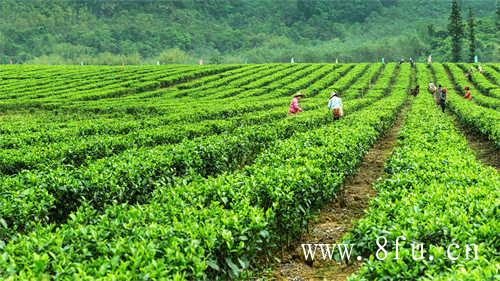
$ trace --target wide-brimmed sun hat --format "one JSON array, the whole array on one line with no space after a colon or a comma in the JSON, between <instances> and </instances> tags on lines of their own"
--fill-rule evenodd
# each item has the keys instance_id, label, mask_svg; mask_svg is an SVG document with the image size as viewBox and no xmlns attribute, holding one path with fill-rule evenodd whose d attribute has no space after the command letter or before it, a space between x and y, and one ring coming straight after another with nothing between
<instances>
[{"instance_id":1,"label":"wide-brimmed sun hat","mask_svg":"<svg viewBox=\"0 0 500 281\"><path fill-rule=\"evenodd\" d=\"M293 95L295 96L292 97L305 97L303 96L305 95L300 92L299 92Z\"/></svg>"},{"instance_id":2,"label":"wide-brimmed sun hat","mask_svg":"<svg viewBox=\"0 0 500 281\"><path fill-rule=\"evenodd\" d=\"M335 92L331 92L330 94L330 98L335 97L333 96L337 96L339 95Z\"/></svg>"}]
</instances>

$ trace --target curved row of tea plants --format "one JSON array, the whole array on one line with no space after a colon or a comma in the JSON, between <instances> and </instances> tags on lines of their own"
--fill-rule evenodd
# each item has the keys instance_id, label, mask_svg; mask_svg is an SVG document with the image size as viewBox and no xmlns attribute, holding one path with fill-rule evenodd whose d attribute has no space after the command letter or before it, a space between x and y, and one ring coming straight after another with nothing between
<instances>
[{"instance_id":1,"label":"curved row of tea plants","mask_svg":"<svg viewBox=\"0 0 500 281\"><path fill-rule=\"evenodd\" d=\"M51 96L55 96L73 91L91 90L95 88L102 88L113 84L118 85L129 79L129 81L142 79L143 80L153 74L158 76L165 77L172 74L176 75L184 73L190 73L197 70L196 68L176 67L167 67L169 68L152 69L146 70L123 68L125 69L112 69L107 71L99 68L82 68L79 72L71 71L62 75L53 74L52 76L29 80L31 81L20 80L16 83L11 83L8 85L0 88L0 93L9 94L11 98L19 99L38 98ZM200 69L210 69L208 68L197 68ZM66 67L61 67L63 71ZM4 76L0 72L0 77ZM7 96L2 95L3 99Z\"/></svg>"},{"instance_id":2,"label":"curved row of tea plants","mask_svg":"<svg viewBox=\"0 0 500 281\"><path fill-rule=\"evenodd\" d=\"M485 65L484 67L483 65L483 74L488 78L495 84L498 86L500 86L500 80L499 73L489 65Z\"/></svg>"},{"instance_id":3,"label":"curved row of tea plants","mask_svg":"<svg viewBox=\"0 0 500 281\"><path fill-rule=\"evenodd\" d=\"M115 201L135 202L147 199L150 190L154 189L157 184L174 184L178 182L177 178L183 178L213 175L236 169L252 161L259 152L277 139L287 138L295 132L320 126L331 120L330 114L324 109L304 113L299 116L260 126L244 127L228 134L186 141L178 145L157 146L153 149L133 149L117 156L94 162L90 161L88 167L77 170L56 166L49 172L44 169L40 171L24 172L13 178L6 178L0 185L6 196L2 200L2 215L7 226L5 237L19 229L23 229L32 221L45 221L50 218L59 220L80 205L82 200L91 202L96 207ZM369 104L381 94L352 101L344 109L349 113ZM40 204L40 208L32 209L26 207L37 201L46 203ZM21 192L30 195L25 197L18 197ZM71 144L68 149L77 150ZM21 213L14 210L25 210ZM97 152L104 153L100 148ZM320 103L324 103L321 97Z\"/></svg>"},{"instance_id":4,"label":"curved row of tea plants","mask_svg":"<svg viewBox=\"0 0 500 281\"><path fill-rule=\"evenodd\" d=\"M476 82L471 83L467 79L464 74L462 69L458 66L453 64L445 64L446 69L448 70L451 75L452 80L455 84L455 90L463 96L465 92L464 88L467 86L469 87L473 98L472 99L473 101L482 106L487 107L494 109L500 107L500 99L492 97L487 94L483 94L484 92L488 93L490 90L498 88L497 86L493 86L487 90L484 90L485 85L481 86ZM478 85L478 87L475 86Z\"/></svg>"},{"instance_id":5,"label":"curved row of tea plants","mask_svg":"<svg viewBox=\"0 0 500 281\"><path fill-rule=\"evenodd\" d=\"M487 136L496 147L500 147L500 113L493 109L483 107L470 102L457 94L453 86L454 84L446 70L442 64L432 64L432 70L436 78L439 83L448 88L449 93L447 103L450 109L464 125Z\"/></svg>"},{"instance_id":6,"label":"curved row of tea plants","mask_svg":"<svg viewBox=\"0 0 500 281\"><path fill-rule=\"evenodd\" d=\"M386 177L376 185L377 195L373 200L365 217L358 222L352 232L344 241L354 244L353 256L360 255L368 259L362 268L352 280L370 280L383 279L389 276L396 280L466 280L494 280L498 273L498 204L500 196L498 185L500 178L497 171L480 163L470 149L464 136L456 129L452 120L434 107L432 98L427 95L420 95L415 102L398 139L398 146L385 168ZM377 261L374 256L378 249L376 242L378 236L384 236L388 242L384 249L389 253L383 261ZM416 261L412 256L411 242L425 243L425 259ZM466 244L476 244L478 248L478 260L473 259L472 251L469 260L465 255ZM400 241L398 259L396 259L395 242L398 236L406 236L406 241ZM454 261L447 256L448 245L457 244L460 248L451 247L451 257L461 257ZM421 257L419 251L415 257Z\"/></svg>"},{"instance_id":7,"label":"curved row of tea plants","mask_svg":"<svg viewBox=\"0 0 500 281\"><path fill-rule=\"evenodd\" d=\"M202 107L204 103L214 102L201 97L197 99L191 98L187 104L185 100L181 100L176 96L188 91L194 93L205 92L201 90L196 89L178 90L175 88L167 88L166 90L152 91L150 96L143 96L150 91L146 90L139 93L140 98L122 99L113 98L93 101L85 101L75 102L62 106L64 110L69 111L73 110L78 111L91 111L97 113L119 112L122 111L129 113L142 112L144 111L152 114L160 112L163 113L168 112L164 107L175 105L175 109L179 106L187 107ZM262 73L258 73L253 75L245 76L246 81L241 83L261 82L269 80L268 76L275 72L281 75L285 75L284 73L291 73L299 69L306 67L306 65L297 66L293 65L278 65L276 69L271 68L267 70L267 76ZM213 91L222 91L227 90L236 95L244 91L233 86L220 85ZM171 96L164 96L170 92ZM277 80L279 77L275 77Z\"/></svg>"},{"instance_id":8,"label":"curved row of tea plants","mask_svg":"<svg viewBox=\"0 0 500 281\"><path fill-rule=\"evenodd\" d=\"M117 70L109 70L89 69L85 68L78 72L71 72L60 75L55 74L51 77L41 78L30 81L19 81L16 83L11 83L8 88L6 87L1 88L0 91L7 94L1 95L2 99L12 98L15 99L22 99L39 98L59 95L73 91L82 91L91 90L97 88L101 89L106 87L110 88L114 85L118 85L126 80L140 79L150 74L152 70L147 71L143 70L142 71L129 69ZM195 69L183 68L166 68L155 71L164 76L189 72Z\"/></svg>"},{"instance_id":9,"label":"curved row of tea plants","mask_svg":"<svg viewBox=\"0 0 500 281\"><path fill-rule=\"evenodd\" d=\"M75 114L62 113L58 114L48 114L42 111L34 113L20 113L14 116L11 114L8 119L4 117L0 130L3 134L0 138L9 140L2 146L23 142L23 134L30 140L42 141L46 139L58 141L61 136L74 137L80 137L98 134L120 134L127 133L135 129L135 127L143 129L154 126L169 124L176 121L168 121L168 113L154 118L150 116L139 116L135 115L133 119L126 115L113 113L107 115ZM178 117L181 109L176 105L176 120L185 122L202 121L200 118L207 117L206 119L218 118L218 114L212 114L212 112L221 112L220 117L230 117L233 119L237 118L246 123L245 116L255 111L270 110L268 106L262 107L262 101L249 101L249 104L242 104L242 100L238 100L236 104L230 104L224 103L224 106L207 103L206 108L203 113L196 114L192 114L193 107L187 106L185 110L187 114ZM296 89L300 87L311 87L306 91L311 93L323 84L336 82L334 79L322 79L316 83L314 79L323 78L324 72L330 69L323 67L316 76L311 75L286 86ZM270 105L276 107L280 107L289 101L281 98L279 102ZM231 117L235 113L241 112L241 108L245 108L245 113L236 117ZM25 118L25 114L29 114L29 118ZM212 122L217 120L206 120ZM8 137L12 134L12 138Z\"/></svg>"},{"instance_id":10,"label":"curved row of tea plants","mask_svg":"<svg viewBox=\"0 0 500 281\"><path fill-rule=\"evenodd\" d=\"M254 164L234 174L228 174L217 178L197 181L189 185L179 185L172 187L159 186L151 202L146 205L110 205L101 216L91 208L83 207L58 229L38 226L31 234L17 237L3 247L4 254L0 258L0 268L10 269L0 273L3 277L40 278L56 275L60 278L130 278L134 279L153 278L190 279L213 278L217 276L236 276L254 264L257 256L274 244L283 242L278 237L295 237L302 232L313 211L333 196L346 175L353 172L365 153L383 131L389 128L407 96L405 92L398 91L372 104L379 110L365 109L348 116L334 125L298 134L293 138L278 142L258 158Z\"/></svg>"},{"instance_id":11,"label":"curved row of tea plants","mask_svg":"<svg viewBox=\"0 0 500 281\"><path fill-rule=\"evenodd\" d=\"M482 72L477 71L474 68L471 72L473 81L477 83L479 88L483 90L487 91L491 89L499 87L500 78L498 77L498 73L490 66L486 65L481 67L483 68ZM477 68L479 65L464 64L458 64L464 71L470 70L471 66Z\"/></svg>"},{"instance_id":12,"label":"curved row of tea plants","mask_svg":"<svg viewBox=\"0 0 500 281\"><path fill-rule=\"evenodd\" d=\"M163 125L152 129L136 130L132 133L121 136L115 136L97 135L91 138L63 139L57 142L54 142L47 146L47 142L36 146L31 145L25 146L17 146L9 150L0 150L1 158L0 172L11 174L16 173L24 169L31 169L37 166L43 166L55 164L80 165L83 161L87 161L112 155L128 148L143 146L152 146L178 142L190 137L200 136L223 132L231 131L242 125L242 122L224 122L213 122L212 127L206 127L205 123L186 126L180 125L181 126ZM251 116L247 116L256 123L273 121L274 118L285 117L286 108L280 107L267 113L268 118L264 119L252 119ZM64 136L71 138L71 134L65 129ZM57 139L57 134L47 138L52 140ZM319 101L314 107L320 106L323 101ZM16 133L16 144L20 143ZM308 109L309 101L304 108ZM243 124L250 123L244 120ZM240 106L248 106L246 105L240 103Z\"/></svg>"},{"instance_id":13,"label":"curved row of tea plants","mask_svg":"<svg viewBox=\"0 0 500 281\"><path fill-rule=\"evenodd\" d=\"M212 81L212 77L205 77L205 79L200 80L201 84L196 81L181 84L171 88L157 90L157 91L134 94L126 97L128 99L139 99L161 97L172 97L176 99L184 98L180 100L192 100L192 98L201 98L199 97L209 98L214 94L222 90L227 91L232 89L235 94L241 91L238 86L243 86L256 80L264 79L269 75L291 69L295 69L298 65L282 64L265 64L257 68L258 71L250 71L246 76L236 72L232 75L221 77L220 79ZM211 82L205 84L204 80L210 80Z\"/></svg>"},{"instance_id":14,"label":"curved row of tea plants","mask_svg":"<svg viewBox=\"0 0 500 281\"><path fill-rule=\"evenodd\" d=\"M9 88L0 91L11 95L16 94L16 99L0 101L0 106L5 109L11 109L31 107L38 107L47 108L54 107L68 100L85 100L98 99L108 97L117 97L133 93L146 91L168 86L198 78L199 77L236 68L238 66L211 66L207 67L199 67L183 70L176 72L169 72L162 69L157 70L148 74L138 74L132 75L131 73L125 74L113 83L109 84L102 84L101 79L82 79L72 87L69 84L62 92L57 92L58 88L47 88L45 95L42 90L40 93L36 85L32 86L33 91L37 91L34 95L30 95L24 96L22 89L20 92ZM77 88L89 84L93 86L85 86L89 89L83 91ZM44 80L55 80L49 77ZM39 82L37 83L44 83L42 78ZM107 78L112 80L112 77Z\"/></svg>"}]
</instances>

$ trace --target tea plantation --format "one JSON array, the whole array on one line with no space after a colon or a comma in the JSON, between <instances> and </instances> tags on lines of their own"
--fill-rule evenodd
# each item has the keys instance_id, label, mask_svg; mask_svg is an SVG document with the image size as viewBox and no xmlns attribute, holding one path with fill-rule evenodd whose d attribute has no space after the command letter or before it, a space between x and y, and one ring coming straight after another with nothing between
<instances>
[{"instance_id":1,"label":"tea plantation","mask_svg":"<svg viewBox=\"0 0 500 281\"><path fill-rule=\"evenodd\" d=\"M377 193L365 215L343 240L356 245L356 252L367 259L352 280L495 280L499 271L499 235L500 177L497 169L479 160L456 122L473 134L485 138L497 153L500 146L500 63L482 64L483 72L473 71L470 82L465 74L474 64L417 64L413 68L409 63L299 64L124 66L48 66L6 65L0 67L0 280L189 280L246 279L268 265L272 255L299 238L322 206L333 199L347 178L355 174L365 154L393 125L400 111L408 108L394 152L385 165L385 176L374 185ZM429 250L436 258L433 262L411 260L411 248L401 249L399 260L389 259L378 261L373 258L377 250L376 239L381 234L394 241L399 236L437 246ZM453 261L442 258L449 243L478 245L479 258ZM427 90L430 81L448 88L447 113L442 113ZM344 106L344 117L334 122L327 105L332 90L339 93ZM304 111L293 116L287 115L291 97L300 90L305 96L299 102ZM471 88L472 100L463 99L465 85ZM420 94L414 98L408 90L420 84Z\"/></svg>"}]
</instances>

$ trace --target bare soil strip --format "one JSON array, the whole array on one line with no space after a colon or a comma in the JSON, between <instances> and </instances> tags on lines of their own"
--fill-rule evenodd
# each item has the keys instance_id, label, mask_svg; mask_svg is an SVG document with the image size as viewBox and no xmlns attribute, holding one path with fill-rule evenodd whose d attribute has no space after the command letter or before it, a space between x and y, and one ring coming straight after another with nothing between
<instances>
[{"instance_id":1,"label":"bare soil strip","mask_svg":"<svg viewBox=\"0 0 500 281\"><path fill-rule=\"evenodd\" d=\"M450 113L451 117L455 123L455 125L462 133L466 138L469 146L472 150L476 157L476 159L487 165L491 166L497 169L497 171L500 171L500 151L494 147L494 146L488 139L488 138L481 134L476 132L472 129L468 128L461 123L454 114Z\"/></svg>"},{"instance_id":2,"label":"bare soil strip","mask_svg":"<svg viewBox=\"0 0 500 281\"><path fill-rule=\"evenodd\" d=\"M373 183L379 179L384 173L384 163L392 153L396 143L398 134L409 106L408 102L400 113L394 125L365 156L356 174L347 180L338 197L326 205L321 211L317 220L310 225L309 230L300 241L295 243L296 247L287 251L281 258L281 262L274 270L271 276L265 278L271 280L346 280L348 276L354 272L360 267L361 263L357 262L348 265L344 264L339 265L334 261L313 260L315 262L305 261L301 243L321 243L330 244L339 243L341 238L352 228L354 222L360 219L369 205L370 199L376 195L376 191L372 187Z\"/></svg>"}]
</instances>

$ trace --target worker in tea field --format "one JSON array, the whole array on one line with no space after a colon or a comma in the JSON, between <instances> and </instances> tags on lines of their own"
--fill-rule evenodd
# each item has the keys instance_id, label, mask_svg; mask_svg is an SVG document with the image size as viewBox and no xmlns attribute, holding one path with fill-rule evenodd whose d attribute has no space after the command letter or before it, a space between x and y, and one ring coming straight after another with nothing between
<instances>
[{"instance_id":1,"label":"worker in tea field","mask_svg":"<svg viewBox=\"0 0 500 281\"><path fill-rule=\"evenodd\" d=\"M416 85L415 89L411 89L411 90L410 94L415 97L419 94L420 86L418 85Z\"/></svg>"},{"instance_id":2,"label":"worker in tea field","mask_svg":"<svg viewBox=\"0 0 500 281\"><path fill-rule=\"evenodd\" d=\"M291 115L304 111L300 108L299 104L299 100L303 97L303 94L299 92L298 93L294 95L292 101L291 101L288 113L290 115Z\"/></svg>"},{"instance_id":3,"label":"worker in tea field","mask_svg":"<svg viewBox=\"0 0 500 281\"><path fill-rule=\"evenodd\" d=\"M439 96L439 103L441 107L443 114L445 111L445 109L447 97L447 89L445 88L443 88Z\"/></svg>"},{"instance_id":4,"label":"worker in tea field","mask_svg":"<svg viewBox=\"0 0 500 281\"><path fill-rule=\"evenodd\" d=\"M341 98L339 97L338 96L336 92L332 92L328 103L328 107L331 111L332 110L333 119L336 120L340 119L343 115L343 111Z\"/></svg>"},{"instance_id":5,"label":"worker in tea field","mask_svg":"<svg viewBox=\"0 0 500 281\"><path fill-rule=\"evenodd\" d=\"M465 75L469 82L473 82L472 79L472 75L471 71L467 71Z\"/></svg>"},{"instance_id":6,"label":"worker in tea field","mask_svg":"<svg viewBox=\"0 0 500 281\"><path fill-rule=\"evenodd\" d=\"M437 89L433 82L431 80L429 83L428 89L430 92L431 93L434 95L437 90Z\"/></svg>"},{"instance_id":7,"label":"worker in tea field","mask_svg":"<svg viewBox=\"0 0 500 281\"><path fill-rule=\"evenodd\" d=\"M472 97L471 92L469 86L465 86L464 88L465 92L464 98L468 100L472 100Z\"/></svg>"},{"instance_id":8,"label":"worker in tea field","mask_svg":"<svg viewBox=\"0 0 500 281\"><path fill-rule=\"evenodd\" d=\"M434 94L434 98L437 106L438 105L440 104L440 96L442 92L443 89L441 85L439 85L435 93Z\"/></svg>"}]
</instances>

